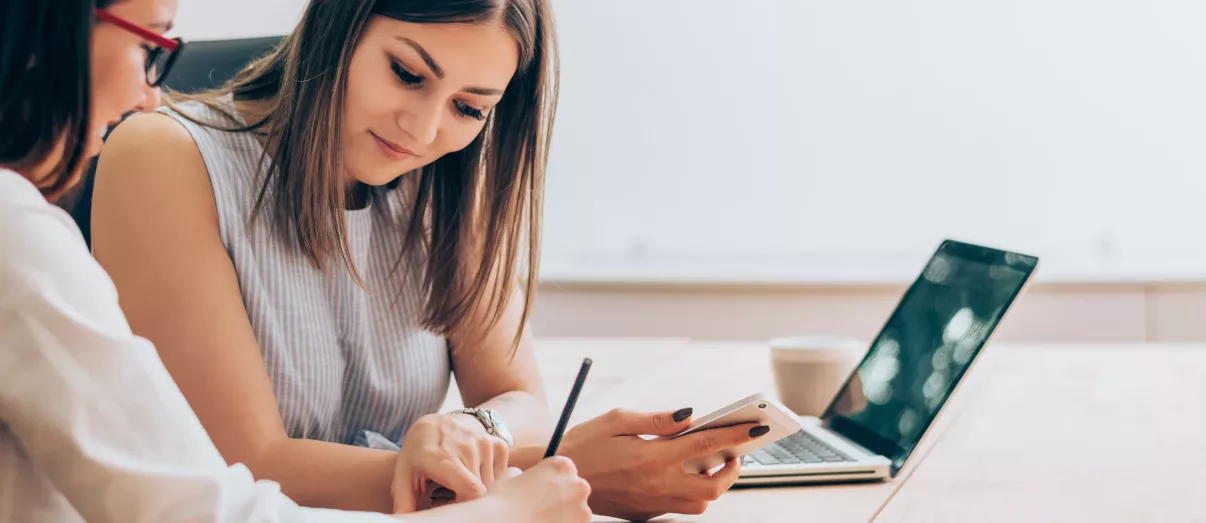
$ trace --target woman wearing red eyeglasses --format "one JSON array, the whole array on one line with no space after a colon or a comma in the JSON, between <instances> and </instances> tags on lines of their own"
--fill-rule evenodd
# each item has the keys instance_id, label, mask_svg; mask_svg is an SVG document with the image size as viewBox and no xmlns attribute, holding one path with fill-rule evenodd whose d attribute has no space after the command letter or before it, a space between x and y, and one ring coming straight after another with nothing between
<instances>
[{"instance_id":1,"label":"woman wearing red eyeglasses","mask_svg":"<svg viewBox=\"0 0 1206 523\"><path fill-rule=\"evenodd\" d=\"M276 483L255 481L243 465L227 466L148 342L132 334L118 303L113 283L90 255L71 217L50 202L74 187L83 164L100 151L102 132L125 113L157 106L158 88L184 43L163 37L176 13L175 0L0 0L0 522L204 522L399 521L387 515L300 508L281 493ZM405 516L411 522L491 521L512 522L588 521L588 488L569 461L559 457L496 483L491 492L481 499Z\"/></svg>"}]
</instances>

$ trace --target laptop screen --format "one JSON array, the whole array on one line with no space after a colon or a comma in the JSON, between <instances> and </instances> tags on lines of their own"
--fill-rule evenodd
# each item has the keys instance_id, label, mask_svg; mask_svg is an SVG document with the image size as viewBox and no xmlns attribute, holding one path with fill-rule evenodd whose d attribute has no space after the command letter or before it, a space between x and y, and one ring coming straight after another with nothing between
<instances>
[{"instance_id":1,"label":"laptop screen","mask_svg":"<svg viewBox=\"0 0 1206 523\"><path fill-rule=\"evenodd\" d=\"M950 241L941 246L903 297L862 361L823 416L831 429L892 461L892 475L898 472L1036 267L1037 258Z\"/></svg>"}]
</instances>

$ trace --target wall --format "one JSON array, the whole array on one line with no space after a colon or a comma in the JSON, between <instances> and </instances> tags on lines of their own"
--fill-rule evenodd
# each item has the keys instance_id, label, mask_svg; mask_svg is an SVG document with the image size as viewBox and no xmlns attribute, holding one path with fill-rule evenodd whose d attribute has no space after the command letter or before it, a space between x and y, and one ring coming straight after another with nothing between
<instances>
[{"instance_id":1,"label":"wall","mask_svg":"<svg viewBox=\"0 0 1206 523\"><path fill-rule=\"evenodd\" d=\"M299 19L306 2L301 0L180 0L174 33L191 40L206 40L281 35L291 30Z\"/></svg>"},{"instance_id":2,"label":"wall","mask_svg":"<svg viewBox=\"0 0 1206 523\"><path fill-rule=\"evenodd\" d=\"M637 286L559 284L541 287L532 323L538 336L679 336L708 340L760 340L783 335L806 334L843 334L867 339L874 336L892 310L905 287L872 285L810 286L715 286L645 285ZM995 340L1024 342L1091 342L1095 343L1166 342L1206 342L1206 284L1115 284L1111 285L1039 285L1031 287L1005 318Z\"/></svg>"},{"instance_id":3,"label":"wall","mask_svg":"<svg viewBox=\"0 0 1206 523\"><path fill-rule=\"evenodd\" d=\"M1092 281L1169 279L1206 281L1206 239L1199 233L1206 220L1206 156L1199 153L1206 140L1206 72L1206 3L1195 0L1014 0L1009 2L764 0L741 3L724 0L554 0L562 47L562 90L548 184L544 268L570 279L590 277L598 265L623 265L646 273L667 265L689 271L721 271L736 279L765 268L809 266L817 280L842 276L848 265L884 266L924 254L944 236L1036 253L1045 260L1044 279ZM294 26L304 0L182 0L178 34L194 39L280 34Z\"/></svg>"},{"instance_id":4,"label":"wall","mask_svg":"<svg viewBox=\"0 0 1206 523\"><path fill-rule=\"evenodd\" d=\"M563 94L550 171L545 269L567 279L593 277L600 265L628 267L630 272L718 272L731 279L757 272L807 270L809 279L848 279L848 266L893 267L901 260L925 254L944 236L1040 254L1044 259L1043 279L1084 282L1206 277L1206 206L1200 205L1206 190L1206 35L1206 2L1194 0L1013 0L1000 2L955 0L866 1L774 0L735 3L730 0L566 0L557 3L564 45Z\"/></svg>"}]
</instances>

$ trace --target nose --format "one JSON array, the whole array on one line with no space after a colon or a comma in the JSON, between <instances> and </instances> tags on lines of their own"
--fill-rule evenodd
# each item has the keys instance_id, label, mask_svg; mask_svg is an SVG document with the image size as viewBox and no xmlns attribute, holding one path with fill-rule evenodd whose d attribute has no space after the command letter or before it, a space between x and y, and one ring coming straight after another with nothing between
<instances>
[{"instance_id":1,"label":"nose","mask_svg":"<svg viewBox=\"0 0 1206 523\"><path fill-rule=\"evenodd\" d=\"M428 146L434 142L438 133L441 117L440 104L425 100L420 103L410 105L398 115L398 126L406 132L421 145Z\"/></svg>"},{"instance_id":2,"label":"nose","mask_svg":"<svg viewBox=\"0 0 1206 523\"><path fill-rule=\"evenodd\" d=\"M148 85L144 89L141 97L138 103L135 107L135 110L142 112L152 112L159 106L161 99L161 90L157 87L152 87Z\"/></svg>"}]
</instances>

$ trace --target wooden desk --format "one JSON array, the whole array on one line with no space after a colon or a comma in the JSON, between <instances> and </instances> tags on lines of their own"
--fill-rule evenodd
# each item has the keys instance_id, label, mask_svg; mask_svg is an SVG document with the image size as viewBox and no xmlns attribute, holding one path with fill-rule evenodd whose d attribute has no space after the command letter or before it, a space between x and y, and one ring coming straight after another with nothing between
<instances>
[{"instance_id":1,"label":"wooden desk","mask_svg":"<svg viewBox=\"0 0 1206 523\"><path fill-rule=\"evenodd\" d=\"M641 410L674 410L692 406L700 415L756 392L774 393L767 348L757 344L741 343L710 344L690 343L684 340L645 340L632 344L619 340L600 340L588 343L578 340L544 340L540 349L542 369L552 384L549 388L551 408L559 412L582 356L591 356L607 378L621 374L622 380L609 384L608 389L587 394L585 389L573 416L575 424L617 407ZM887 501L899 485L896 481L856 485L765 488L733 490L712 504L707 513L700 516L666 516L656 521L731 522L751 523L806 520L831 523L867 523ZM554 357L563 359L550 368ZM588 382L596 377L593 369ZM616 521L600 517L597 521Z\"/></svg>"},{"instance_id":2,"label":"wooden desk","mask_svg":"<svg viewBox=\"0 0 1206 523\"><path fill-rule=\"evenodd\" d=\"M832 523L1101 521L1206 522L1206 410L1206 346L1018 346L994 345L986 352L906 470L895 480L870 484L733 490L712 505L707 514L695 517L669 516L658 521L725 522L786 522L809 521ZM760 343L700 343L683 340L596 340L544 339L537 348L554 415L559 412L582 357L591 356L596 362L573 418L577 423L616 407L648 410L692 407L703 413L757 391L773 393L768 350Z\"/></svg>"},{"instance_id":3,"label":"wooden desk","mask_svg":"<svg viewBox=\"0 0 1206 523\"><path fill-rule=\"evenodd\" d=\"M1043 348L999 347L983 362L982 383L966 401L967 407L874 522L878 523L1007 522L1206 522L1206 353L1204 347L1143 345L1126 347Z\"/></svg>"}]
</instances>

